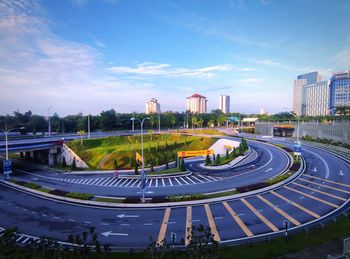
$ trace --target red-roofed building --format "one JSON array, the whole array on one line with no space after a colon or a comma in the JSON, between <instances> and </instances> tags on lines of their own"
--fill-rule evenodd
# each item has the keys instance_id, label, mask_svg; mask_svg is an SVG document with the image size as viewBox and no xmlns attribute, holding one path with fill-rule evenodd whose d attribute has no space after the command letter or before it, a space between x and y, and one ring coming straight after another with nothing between
<instances>
[{"instance_id":1,"label":"red-roofed building","mask_svg":"<svg viewBox=\"0 0 350 259\"><path fill-rule=\"evenodd\" d=\"M202 113L207 113L207 102L206 97L196 93L191 96L186 98L186 110L193 113L204 114Z\"/></svg>"}]
</instances>

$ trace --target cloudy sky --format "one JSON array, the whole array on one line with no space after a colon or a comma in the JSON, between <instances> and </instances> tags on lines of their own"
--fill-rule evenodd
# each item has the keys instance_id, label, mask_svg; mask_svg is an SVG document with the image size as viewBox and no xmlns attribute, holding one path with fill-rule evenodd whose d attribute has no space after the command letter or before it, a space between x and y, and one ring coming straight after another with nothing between
<instances>
[{"instance_id":1,"label":"cloudy sky","mask_svg":"<svg viewBox=\"0 0 350 259\"><path fill-rule=\"evenodd\" d=\"M197 92L207 97L209 110L217 108L219 94L229 94L231 98L231 110L246 113L257 113L262 106L271 113L292 109L292 80L299 74L318 70L326 80L333 71L350 69L350 1L346 0L180 0L62 0L58 1L50 0L0 0L0 114L11 114L16 110L23 112L30 110L37 114L46 114L49 107L60 115L75 114L79 112L97 114L104 110L113 108L118 112L144 111L144 103L153 96L159 100L162 111L185 111L185 97Z\"/></svg>"}]
</instances>

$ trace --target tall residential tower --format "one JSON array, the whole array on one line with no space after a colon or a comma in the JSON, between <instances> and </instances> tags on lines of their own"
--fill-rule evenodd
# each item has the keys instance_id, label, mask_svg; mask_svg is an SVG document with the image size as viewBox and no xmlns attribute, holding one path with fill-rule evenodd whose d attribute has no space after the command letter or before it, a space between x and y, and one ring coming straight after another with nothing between
<instances>
[{"instance_id":1,"label":"tall residential tower","mask_svg":"<svg viewBox=\"0 0 350 259\"><path fill-rule=\"evenodd\" d=\"M225 94L226 95L220 95L219 100L219 108L222 112L226 114L230 112L230 96Z\"/></svg>"},{"instance_id":2,"label":"tall residential tower","mask_svg":"<svg viewBox=\"0 0 350 259\"><path fill-rule=\"evenodd\" d=\"M186 110L192 113L196 113L200 114L207 113L207 102L206 97L203 96L198 94L194 94L191 96L186 98Z\"/></svg>"},{"instance_id":3,"label":"tall residential tower","mask_svg":"<svg viewBox=\"0 0 350 259\"><path fill-rule=\"evenodd\" d=\"M153 98L151 99L149 100L151 101L146 102L145 108L145 112L146 114L159 113L161 112L160 108L160 104L158 103L157 99Z\"/></svg>"}]
</instances>

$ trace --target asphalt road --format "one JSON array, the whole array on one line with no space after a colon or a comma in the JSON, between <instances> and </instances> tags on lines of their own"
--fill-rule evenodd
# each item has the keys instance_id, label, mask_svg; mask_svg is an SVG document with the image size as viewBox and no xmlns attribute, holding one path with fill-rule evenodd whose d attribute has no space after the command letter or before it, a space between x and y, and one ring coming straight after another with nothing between
<instances>
[{"instance_id":1,"label":"asphalt road","mask_svg":"<svg viewBox=\"0 0 350 259\"><path fill-rule=\"evenodd\" d=\"M232 189L241 186L257 183L273 177L286 169L290 163L288 155L275 146L252 141L247 142L258 154L258 158L253 161L230 169L220 170L208 170L200 166L204 161L189 162L186 166L193 175L187 176L169 177L165 177L157 179L148 179L146 191L147 196L164 196L181 194L202 193L208 193ZM36 171L25 172L21 171L16 173L16 179L23 180L34 181L46 187L69 191L73 190L79 192L88 193L92 193L103 196L128 196L141 197L140 179L128 179L115 177L110 174L98 175L84 175L80 176L74 175L62 175L61 173Z\"/></svg>"},{"instance_id":2,"label":"asphalt road","mask_svg":"<svg viewBox=\"0 0 350 259\"><path fill-rule=\"evenodd\" d=\"M323 150L311 147L303 147L303 155L306 161L306 172L294 182L273 191L240 199L231 199L223 202L209 203L195 206L171 207L159 209L106 209L80 206L47 200L0 186L0 220L2 227L9 227L18 226L20 231L34 236L47 235L66 240L69 233L78 233L86 230L89 225L95 226L100 241L116 247L127 248L145 248L149 243L149 236L154 240L171 242L170 237L171 232L176 233L176 244L182 244L181 240L185 239L187 227L202 225L210 227L216 239L222 242L238 242L246 238L255 238L260 235L283 232L283 222L288 219L290 228L298 226L320 219L324 216L340 208L350 197L350 164ZM206 184L195 184L196 189ZM209 184L220 183L216 181Z\"/></svg>"}]
</instances>

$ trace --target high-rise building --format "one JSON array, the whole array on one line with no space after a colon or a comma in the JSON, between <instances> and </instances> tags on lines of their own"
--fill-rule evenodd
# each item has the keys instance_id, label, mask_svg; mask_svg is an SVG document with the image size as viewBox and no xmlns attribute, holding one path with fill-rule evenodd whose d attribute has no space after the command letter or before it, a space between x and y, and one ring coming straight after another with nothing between
<instances>
[{"instance_id":1,"label":"high-rise building","mask_svg":"<svg viewBox=\"0 0 350 259\"><path fill-rule=\"evenodd\" d=\"M146 114L159 113L161 112L160 108L160 104L158 103L157 99L153 98L151 99L149 100L151 101L146 102L145 108L145 112Z\"/></svg>"},{"instance_id":2,"label":"high-rise building","mask_svg":"<svg viewBox=\"0 0 350 259\"><path fill-rule=\"evenodd\" d=\"M266 108L261 108L260 111L260 115L268 115L268 112L264 109Z\"/></svg>"},{"instance_id":3,"label":"high-rise building","mask_svg":"<svg viewBox=\"0 0 350 259\"><path fill-rule=\"evenodd\" d=\"M293 111L296 115L301 116L305 115L306 113L306 101L305 96L304 87L307 85L315 84L321 80L321 76L315 71L316 72L312 72L298 76L296 80L294 80L293 91Z\"/></svg>"},{"instance_id":4,"label":"high-rise building","mask_svg":"<svg viewBox=\"0 0 350 259\"><path fill-rule=\"evenodd\" d=\"M203 96L198 94L194 94L191 96L186 98L186 110L192 113L195 113L202 114L207 112L207 102L206 97Z\"/></svg>"},{"instance_id":5,"label":"high-rise building","mask_svg":"<svg viewBox=\"0 0 350 259\"><path fill-rule=\"evenodd\" d=\"M226 95L220 95L219 100L219 108L222 112L226 114L230 112L230 96L225 94Z\"/></svg>"},{"instance_id":6,"label":"high-rise building","mask_svg":"<svg viewBox=\"0 0 350 259\"><path fill-rule=\"evenodd\" d=\"M330 94L329 105L330 113L332 114L336 114L338 109L342 107L346 108L350 106L350 70L339 72L333 74L330 80Z\"/></svg>"},{"instance_id":7,"label":"high-rise building","mask_svg":"<svg viewBox=\"0 0 350 259\"><path fill-rule=\"evenodd\" d=\"M305 108L305 116L324 116L329 114L329 81L322 81L314 84L305 85L303 91L303 97Z\"/></svg>"}]
</instances>

